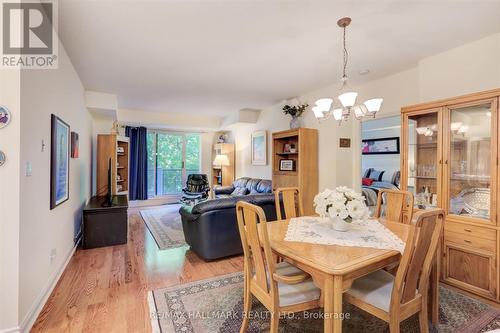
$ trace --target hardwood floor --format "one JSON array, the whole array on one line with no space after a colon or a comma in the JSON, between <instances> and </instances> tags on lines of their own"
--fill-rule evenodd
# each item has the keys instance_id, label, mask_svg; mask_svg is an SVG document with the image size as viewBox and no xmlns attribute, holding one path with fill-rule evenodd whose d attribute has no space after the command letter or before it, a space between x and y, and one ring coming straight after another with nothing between
<instances>
[{"instance_id":1,"label":"hardwood floor","mask_svg":"<svg viewBox=\"0 0 500 333\"><path fill-rule=\"evenodd\" d=\"M31 332L151 332L150 315L147 302L147 291L243 270L242 256L206 263L186 247L160 251L141 218L138 208L130 208L129 213L129 244L89 250L78 249L62 276L44 308L35 323Z\"/></svg>"}]
</instances>

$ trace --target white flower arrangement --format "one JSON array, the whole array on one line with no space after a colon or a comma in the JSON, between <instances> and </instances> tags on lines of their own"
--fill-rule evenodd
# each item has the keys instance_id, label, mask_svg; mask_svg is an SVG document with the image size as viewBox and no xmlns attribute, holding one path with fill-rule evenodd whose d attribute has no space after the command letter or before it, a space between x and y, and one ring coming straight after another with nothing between
<instances>
[{"instance_id":1,"label":"white flower arrangement","mask_svg":"<svg viewBox=\"0 0 500 333\"><path fill-rule=\"evenodd\" d=\"M343 187L338 187L334 190L327 189L315 196L314 203L316 213L323 217L327 217L334 218L338 217L346 222L351 222L354 220L362 220L368 218L369 214L369 210L365 204L365 198L360 194L349 188L341 186Z\"/></svg>"}]
</instances>

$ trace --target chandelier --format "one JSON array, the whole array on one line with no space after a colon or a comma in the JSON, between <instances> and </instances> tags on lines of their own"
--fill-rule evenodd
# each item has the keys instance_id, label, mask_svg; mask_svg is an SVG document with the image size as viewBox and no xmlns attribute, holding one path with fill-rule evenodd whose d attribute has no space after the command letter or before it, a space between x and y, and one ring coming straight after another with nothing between
<instances>
[{"instance_id":1,"label":"chandelier","mask_svg":"<svg viewBox=\"0 0 500 333\"><path fill-rule=\"evenodd\" d=\"M312 110L317 119L324 119L333 118L340 123L347 120L352 112L356 118L359 120L364 117L369 117L374 118L376 114L380 109L383 99L381 98L376 98L365 101L363 104L356 104L356 100L358 93L352 90L348 85L347 67L349 54L346 47L346 28L351 22L351 18L345 17L340 19L337 23L343 30L343 74L341 80L341 85L338 99L341 104L337 107L335 106L332 98L323 98L316 101Z\"/></svg>"}]
</instances>

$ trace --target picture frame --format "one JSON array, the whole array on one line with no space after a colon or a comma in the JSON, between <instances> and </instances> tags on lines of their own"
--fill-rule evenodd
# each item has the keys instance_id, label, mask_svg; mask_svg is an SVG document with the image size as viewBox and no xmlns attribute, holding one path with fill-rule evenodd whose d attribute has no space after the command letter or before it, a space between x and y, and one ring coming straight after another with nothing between
<instances>
[{"instance_id":1,"label":"picture frame","mask_svg":"<svg viewBox=\"0 0 500 333\"><path fill-rule=\"evenodd\" d=\"M256 131L252 133L251 140L251 155L252 165L267 165L267 131Z\"/></svg>"},{"instance_id":2,"label":"picture frame","mask_svg":"<svg viewBox=\"0 0 500 333\"><path fill-rule=\"evenodd\" d=\"M79 134L75 132L71 132L71 158L79 158Z\"/></svg>"},{"instance_id":3,"label":"picture frame","mask_svg":"<svg viewBox=\"0 0 500 333\"><path fill-rule=\"evenodd\" d=\"M280 162L279 170L282 171L294 171L295 169L295 161L292 159L281 159Z\"/></svg>"},{"instance_id":4,"label":"picture frame","mask_svg":"<svg viewBox=\"0 0 500 333\"><path fill-rule=\"evenodd\" d=\"M362 155L372 155L393 154L400 154L400 142L399 137L388 137L386 138L366 139L362 140Z\"/></svg>"},{"instance_id":5,"label":"picture frame","mask_svg":"<svg viewBox=\"0 0 500 333\"><path fill-rule=\"evenodd\" d=\"M70 126L56 115L52 114L51 117L51 161L50 194L50 209L52 210L69 199L69 182L70 146Z\"/></svg>"}]
</instances>

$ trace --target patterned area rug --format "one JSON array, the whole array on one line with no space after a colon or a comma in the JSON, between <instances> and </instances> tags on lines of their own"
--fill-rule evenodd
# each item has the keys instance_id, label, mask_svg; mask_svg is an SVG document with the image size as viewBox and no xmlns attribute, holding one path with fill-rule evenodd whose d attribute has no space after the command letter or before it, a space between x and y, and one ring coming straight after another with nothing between
<instances>
[{"instance_id":1,"label":"patterned area rug","mask_svg":"<svg viewBox=\"0 0 500 333\"><path fill-rule=\"evenodd\" d=\"M153 332L170 333L211 333L218 332L222 333L239 332L243 305L243 278L242 273L235 273L206 280L153 291L150 295L150 308L153 327ZM462 333L478 333L500 328L500 310L492 308L488 305L446 288L440 288L440 324L436 327L431 327L431 332ZM388 332L388 324L360 310L349 304L344 303L344 313L347 319L343 320L343 332ZM279 332L293 333L306 332L323 332L322 312L318 309L313 311L300 313L280 320ZM248 332L265 332L269 330L269 313L254 297L250 322ZM414 316L403 322L401 326L401 332L419 332L418 317Z\"/></svg>"},{"instance_id":2,"label":"patterned area rug","mask_svg":"<svg viewBox=\"0 0 500 333\"><path fill-rule=\"evenodd\" d=\"M145 209L140 211L142 217L158 246L161 250L180 247L186 245L182 227L181 217L179 211L181 205L177 204L172 204L156 209Z\"/></svg>"}]
</instances>

